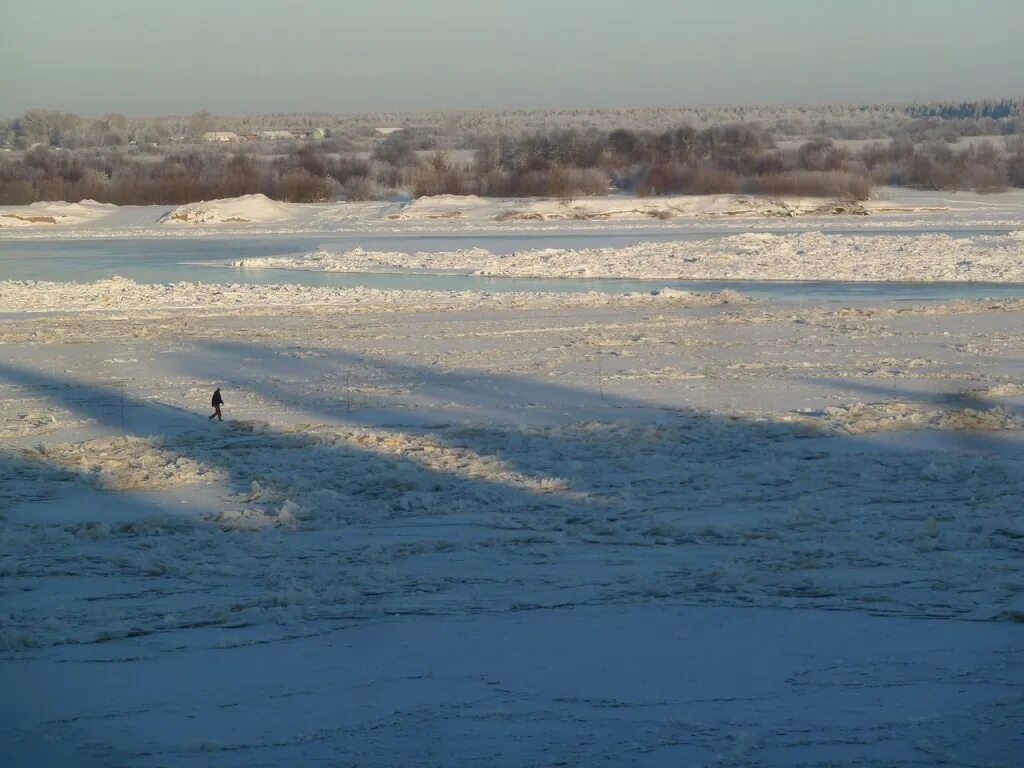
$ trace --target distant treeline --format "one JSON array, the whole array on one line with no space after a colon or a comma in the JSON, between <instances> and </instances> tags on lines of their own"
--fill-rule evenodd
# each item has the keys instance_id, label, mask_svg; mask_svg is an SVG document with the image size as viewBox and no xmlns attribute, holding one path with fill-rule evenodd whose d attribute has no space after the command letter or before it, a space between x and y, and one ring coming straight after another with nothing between
<instances>
[{"instance_id":1,"label":"distant treeline","mask_svg":"<svg viewBox=\"0 0 1024 768\"><path fill-rule=\"evenodd\" d=\"M744 123L698 128L684 126L660 132L627 130L567 129L526 134L476 137L473 152L432 149L418 130L399 131L375 143L372 152L351 153L330 141L291 145L271 154L251 145L200 145L162 155L96 150L65 150L42 146L23 152L0 153L0 204L24 204L42 200L94 200L119 204L172 204L258 193L283 201L365 200L400 195L472 194L501 197L543 196L565 198L606 194L617 189L642 195L730 193L819 196L864 199L874 185L907 186L924 189L969 189L986 192L1024 186L1024 136L969 142L960 148L940 140L917 141L906 135L883 141L845 145L827 138L782 144L761 126Z\"/></svg>"},{"instance_id":2,"label":"distant treeline","mask_svg":"<svg viewBox=\"0 0 1024 768\"><path fill-rule=\"evenodd\" d=\"M952 141L961 136L1024 134L1024 98L894 104L770 105L725 105L697 107L526 111L522 110L331 114L327 113L275 113L239 116L214 115L206 111L159 117L132 117L117 113L88 117L68 112L34 109L18 117L0 120L0 146L23 151L36 144L71 149L106 147L157 147L166 154L170 146L194 143L209 131L227 131L242 135L271 131L287 131L305 135L318 129L344 151L369 151L383 129L414 129L420 142L430 149L471 149L479 138L490 135L524 136L572 127L607 132L620 128L632 131L659 133L687 124L699 129L735 123L758 124L779 140L819 138L846 139L884 139L903 134L917 142L934 139Z\"/></svg>"},{"instance_id":3,"label":"distant treeline","mask_svg":"<svg viewBox=\"0 0 1024 768\"><path fill-rule=\"evenodd\" d=\"M906 111L909 116L917 118L926 117L937 117L947 120L965 120L987 118L998 120L1019 116L1024 112L1024 100L1014 99L944 102L907 106Z\"/></svg>"},{"instance_id":4,"label":"distant treeline","mask_svg":"<svg viewBox=\"0 0 1024 768\"><path fill-rule=\"evenodd\" d=\"M864 199L874 185L907 186L924 189L970 189L989 193L1024 184L1024 137L978 142L957 150L938 140L917 144L906 137L849 149L829 139L810 140L791 148L781 149L765 130L741 123L698 130L686 126L659 134L618 129L609 133L566 130L518 138L495 138L480 140L472 165L458 165L441 152L424 164L401 133L389 138L374 155L388 163L388 178L380 179L387 186L411 186L415 194L478 194L488 196L571 196L603 194L609 187L642 195L732 193L821 196Z\"/></svg>"},{"instance_id":5,"label":"distant treeline","mask_svg":"<svg viewBox=\"0 0 1024 768\"><path fill-rule=\"evenodd\" d=\"M313 153L306 151L294 152L285 157L272 159L212 150L173 154L159 159L114 155L100 155L40 148L27 151L22 158L0 158L0 204L24 204L44 200L78 201L88 199L121 205L179 204L261 192L274 199L292 202L324 201L342 196L343 190L331 175L346 176L349 164L365 175L370 172L366 164L352 161L335 161L329 166L318 161L310 163ZM304 163L315 167L314 173L304 167Z\"/></svg>"}]
</instances>

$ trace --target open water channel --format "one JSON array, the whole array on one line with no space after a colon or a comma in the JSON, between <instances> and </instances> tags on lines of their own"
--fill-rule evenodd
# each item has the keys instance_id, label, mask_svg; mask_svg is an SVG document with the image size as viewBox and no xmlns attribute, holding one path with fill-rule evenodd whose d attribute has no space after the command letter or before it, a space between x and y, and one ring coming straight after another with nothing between
<instances>
[{"instance_id":1,"label":"open water channel","mask_svg":"<svg viewBox=\"0 0 1024 768\"><path fill-rule=\"evenodd\" d=\"M93 281L118 275L142 283L202 282L215 283L296 284L345 287L360 286L381 289L402 289L555 292L636 292L669 288L694 291L734 290L754 297L790 300L837 301L917 301L1024 296L1024 283L807 282L726 280L542 279L490 278L465 275L353 273L242 269L230 265L236 259L309 253L319 248L341 252L358 247L371 251L436 252L481 247L500 254L539 248L627 247L638 243L715 237L715 233L642 232L612 233L417 235L400 234L239 237L229 238L183 237L83 240L0 240L0 280ZM979 234L973 230L953 229L945 233L953 237ZM857 235L873 234L859 229Z\"/></svg>"}]
</instances>

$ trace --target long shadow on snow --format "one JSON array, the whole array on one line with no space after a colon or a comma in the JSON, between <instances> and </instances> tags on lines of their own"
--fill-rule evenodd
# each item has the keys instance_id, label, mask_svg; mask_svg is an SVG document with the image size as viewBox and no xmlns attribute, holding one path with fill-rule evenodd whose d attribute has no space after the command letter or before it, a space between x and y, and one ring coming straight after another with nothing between
<instances>
[{"instance_id":1,"label":"long shadow on snow","mask_svg":"<svg viewBox=\"0 0 1024 768\"><path fill-rule=\"evenodd\" d=\"M794 512L829 518L844 509L863 513L863 505L896 504L908 520L939 507L976 501L997 508L1005 506L1005 493L989 489L953 490L940 479L922 483L920 468L912 466L923 457L949 458L949 449L1004 454L1007 445L980 432L965 436L948 429L930 442L878 440L849 435L799 441L800 429L791 424L730 419L621 396L604 396L559 384L484 371L440 369L332 350L319 350L320 356L300 360L276 358L262 348L238 342L200 343L200 358L183 363L192 376L207 378L210 365L234 372L240 387L248 387L266 399L302 409L313 418L431 437L434 441L497 457L525 474L548 472L568 479L569 489L587 496L568 500L556 514L554 504L528 523L535 530L582 537L586 541L601 543L603 530L616 529L609 543L651 544L659 528L683 530L678 541L703 541L703 524L750 526L753 535L772 537ZM335 396L322 396L323 389L335 392L346 368L383 370L385 377L414 384L412 395L446 403L435 418L403 407L358 408L348 413ZM644 425L669 425L668 435L647 443L647 435L615 430L616 424L599 425L595 431L521 429L515 421L520 412L508 403L517 399L571 407L533 410L528 419L543 426L565 424L565 411L577 406L580 417ZM816 453L827 445L849 458L845 462L817 461ZM606 452L609 440L620 440L635 449L631 457ZM733 544L735 555L718 550L724 568L732 558L746 558L744 547ZM244 365L253 365L254 375L245 377ZM848 460L863 448L864 460ZM956 408L962 401L954 399L946 407Z\"/></svg>"},{"instance_id":2,"label":"long shadow on snow","mask_svg":"<svg viewBox=\"0 0 1024 768\"><path fill-rule=\"evenodd\" d=\"M824 497L836 494L835 463L817 461L821 441L798 441L799 427L751 422L676 411L675 430L625 448L613 441L630 441L631 433L613 432L614 426L601 426L579 436L568 430L525 432L515 425L478 428L419 425L394 429L499 459L520 472L519 477L421 459L421 447L402 440L382 446L380 422L399 415L408 423L408 408L347 414L340 420L376 426L365 442L332 430L274 428L270 425L238 422L207 426L204 413L183 418L180 409L128 396L128 435L152 439L159 447L217 470L236 495L224 507L252 506L271 513L292 494L301 496L313 518L373 525L390 519L456 516L485 527L495 526L498 516L515 517L521 527L599 542L604 525L617 520L614 541L643 543L642 530L662 523L687 524L709 514L755 514L746 522L770 534L775 521L804 506L813 513ZM63 406L121 434L121 415L109 404L123 395L118 391L0 363L0 378L21 386L42 388ZM370 361L400 375L428 382L427 389L474 408L504 403L501 391L513 391L524 382L514 375L487 375L488 390L464 374L384 361ZM603 398L562 385L528 382L541 400L573 400L586 405L656 411L651 403L615 396ZM246 382L268 397L283 400L328 419L339 417L338 406L314 402L285 383L260 380ZM206 345L221 370L232 370L253 348L243 344ZM366 357L336 352L309 364L313 374L335 375L339 365L365 364ZM907 488L908 503L942 503L950 491L945 485ZM887 482L888 462L876 442L868 448L871 483ZM543 484L547 474L568 479L568 488ZM830 438L855 451L860 437ZM866 503L840 495L830 505ZM895 446L889 455L927 452ZM270 491L250 497L254 480ZM204 429L187 429L191 419L202 420ZM49 473L66 471L57 463L42 468ZM859 479L863 467L853 464L850 477ZM153 427L172 425L163 435Z\"/></svg>"},{"instance_id":3,"label":"long shadow on snow","mask_svg":"<svg viewBox=\"0 0 1024 768\"><path fill-rule=\"evenodd\" d=\"M296 430L276 429L268 425L236 426L212 434L193 430L185 440L180 436L201 416L167 405L124 395L121 391L0 363L0 377L20 386L40 389L69 410L97 421L112 431L155 439L172 451L218 469L236 492L245 492L254 480L288 484L295 469L260 462L261 454L285 455L285 450L307 455L298 465L310 469L307 486L318 482L344 496L383 503L411 490L428 488L438 502L471 499L508 510L560 509L576 516L618 514L614 498L588 499L577 494L551 493L431 466L394 452L383 453ZM442 370L334 351L301 362L307 381L321 377L338 377L344 366L369 366L384 369L389 376L415 381L419 394L456 404L443 412L447 420L469 416L479 420L480 409L514 416L507 406L510 394L518 394L528 387L531 402L554 403L608 413L645 411L648 418L659 412L682 417L681 441L687 427L706 437L720 427L729 437L720 458L734 473L772 461L776 443L791 440L795 430L777 425L746 422L659 407L654 403L618 396L603 396L562 385L504 374ZM565 433L547 432L536 438L548 465L530 466L534 454L501 450L503 446L520 439L519 427L486 426L450 431L436 419L406 408L378 407L345 413L343 402L317 400L287 383L262 376L248 377L243 384L268 398L296 406L318 418L369 426L385 431L390 420L400 422L398 430L473 449L478 455L495 455L526 475L543 471L569 478L572 491L586 491L605 484L588 468L557 461L563 453L579 455L579 446L569 446ZM209 342L200 346L210 359L196 362L188 373L212 379L210 368L239 372L260 348L237 342ZM698 440L675 456L705 462L720 450L712 441ZM661 477L643 473L647 485L662 483L678 494L678 483L668 467ZM296 361L282 361L280 373L294 377ZM865 387L889 395L908 395L897 389ZM351 468L360 467L358 482L352 482ZM550 423L565 423L564 414L550 419ZM261 373L266 374L266 360L261 359ZM236 456L251 457L251 466ZM470 511L462 503L454 505L461 511ZM699 492L692 501L707 500Z\"/></svg>"},{"instance_id":4,"label":"long shadow on snow","mask_svg":"<svg viewBox=\"0 0 1024 768\"><path fill-rule=\"evenodd\" d=\"M297 360L267 360L263 348L239 342L201 342L202 358L186 366L186 373L194 377L212 379L212 369L230 370L234 385L251 390L269 400L300 409L313 419L426 436L447 444L457 443L485 455L522 433L516 423L524 418L533 425L555 427L582 421L646 424L653 422L691 427L695 437L690 452L694 458L704 462L720 448L707 440L718 425L731 436L726 450L736 463L757 463L771 460L767 453L778 440L792 438L794 429L782 425L743 421L618 395L609 395L535 379L485 371L440 369L425 365L414 365L335 350L320 350L320 356L301 360L301 376L297 376ZM445 404L439 411L361 403L349 411L339 397L314 397L299 388L319 380L337 387L344 379L346 369L385 371L386 381L415 383L413 397ZM532 453L499 451L500 458L523 472L537 471L530 461ZM588 483L584 472L573 475L573 465L563 462L547 470L573 481L573 489L581 489ZM556 433L547 432L542 439L556 458L564 447ZM259 373L247 377L242 371L259 358ZM679 440L689 442L684 430Z\"/></svg>"},{"instance_id":5,"label":"long shadow on snow","mask_svg":"<svg viewBox=\"0 0 1024 768\"><path fill-rule=\"evenodd\" d=\"M766 536L806 498L809 511L817 508L821 495L832 490L832 475L802 454L816 453L793 439L800 431L795 426L747 422L693 413L678 414L674 432L636 438L606 425L575 435L571 431L523 431L515 424L474 429L419 426L368 430L369 442L338 436L340 430L292 429L242 422L206 425L205 414L184 416L180 409L133 397L124 398L129 417L123 430L119 410L110 406L123 396L120 391L1 363L0 378L19 386L41 388L64 407L117 433L151 440L160 448L218 471L235 495L222 506L255 508L268 516L280 511L291 495L304 505L314 529L341 522L370 527L390 521L448 518L484 529L481 533L498 543L520 536L523 530L541 534L549 546L564 541L648 546L667 539L693 545L711 516L724 525L752 526ZM464 374L374 360L396 374L428 382L429 391L475 408L505 403L501 392L515 391L524 381L509 375L490 376L487 390ZM401 431L498 459L518 470L520 477L422 461L423 452L403 438L391 446L381 444L378 437ZM558 384L529 382L540 400L574 401L590 406L658 411L648 402L613 396L605 398ZM337 416L337 409L317 403L283 383L263 380L247 382L267 396L303 406L316 415ZM207 346L220 370L233 370L253 348L241 344ZM340 353L312 362L313 373L332 374L339 364L363 364L361 356ZM585 577L601 581L606 570L611 583L617 567L599 557ZM739 533L730 553L716 549L723 560L745 557L747 539ZM442 567L446 578L462 579L457 557ZM383 415L376 409L366 414L345 414L377 426ZM543 484L547 474L569 478L568 488ZM67 470L42 458L41 476ZM383 414L407 422L407 408ZM786 476L801 480L794 492L786 489ZM272 556L288 563L287 551ZM203 428L188 428L199 419ZM145 503L135 507L146 515ZM154 515L165 511L153 505Z\"/></svg>"},{"instance_id":6,"label":"long shadow on snow","mask_svg":"<svg viewBox=\"0 0 1024 768\"><path fill-rule=\"evenodd\" d=\"M790 427L769 422L746 422L618 395L605 395L560 384L486 371L441 369L360 355L338 350L318 350L321 356L302 359L298 377L296 359L268 359L262 348L240 342L213 341L199 344L203 357L186 370L192 376L210 378L212 367L234 372L238 385L252 390L267 399L299 408L316 419L431 436L439 441L467 445L482 454L497 452L503 460L524 472L537 471L531 452L505 452L499 448L518 432L516 427L479 423L482 418L497 416L507 425L524 415L534 424L556 426L577 419L638 422L665 421L681 426L679 440L688 440L693 435L692 451L677 454L684 461L688 453L701 462L717 457L737 473L751 466L774 461L778 440L789 441L796 432ZM366 370L381 369L392 381L416 383L415 396L447 404L437 412L376 405L348 410L338 398L314 397L299 388L317 381L339 385L346 369ZM870 391L888 398L925 400L951 411L966 408L984 409L997 404L966 395L920 395L892 387L874 387L844 380L835 386ZM942 441L968 451L1005 453L1007 443L982 432L961 433L946 429ZM602 480L565 461L547 470L570 480L573 488L581 491ZM860 436L837 437L847 450L861 442L873 453L880 449L876 441L869 447ZM566 446L549 433L544 441L556 457ZM884 448L896 454L920 450L890 442ZM244 376L246 365L259 359L259 375ZM470 429L445 430L437 426L462 421ZM717 430L727 438L720 447L713 438ZM524 402L524 407L509 406L514 399ZM670 485L676 480L671 474L663 479Z\"/></svg>"},{"instance_id":7,"label":"long shadow on snow","mask_svg":"<svg viewBox=\"0 0 1024 768\"><path fill-rule=\"evenodd\" d=\"M383 506L410 491L425 490L434 495L440 509L471 514L474 508L538 513L558 510L561 514L575 518L616 513L612 500L591 501L574 494L552 493L428 466L402 455L388 454L336 442L327 442L315 434L228 422L229 429L210 434L189 428L201 417L171 406L124 395L120 390L0 363L0 378L16 385L45 391L53 401L74 413L93 420L116 434L153 439L155 445L218 470L237 494L247 492L254 481L285 486L305 469L307 486L317 483L351 501L367 500ZM431 373L445 392L476 392L459 375ZM481 452L491 451L504 435L515 438L514 429L479 431ZM583 400L596 399L592 394L543 384L540 391ZM243 344L234 348L216 347L222 366L231 364L223 355L246 351ZM274 384L262 384L262 389L271 396L289 395ZM292 451L291 461L260 463L261 456L282 457ZM547 437L549 455L559 455L559 440ZM436 435L441 443L446 437L422 424L415 432ZM515 387L520 379L500 376L503 386ZM473 432L460 434L459 441L473 443ZM500 395L485 394L471 404L490 399L500 400ZM651 407L647 404L617 399L622 405ZM392 416L408 418L408 410L395 410ZM379 421L381 413L377 408L367 423ZM57 463L46 470L66 471ZM362 468L353 482L352 467ZM360 358L348 355L343 358L349 363ZM415 367L399 366L407 372L416 372Z\"/></svg>"},{"instance_id":8,"label":"long shadow on snow","mask_svg":"<svg viewBox=\"0 0 1024 768\"><path fill-rule=\"evenodd\" d=\"M337 523L350 523L372 532L376 524L413 520L418 526L429 519L450 519L480 529L470 538L488 540L487 547L512 545L511 558L520 559L522 539L538 533L540 546L557 546L561 541L652 545L644 531L661 522L685 519L679 480L664 463L654 470L645 466L623 479L621 468L612 467L612 481L602 488L603 477L592 481L582 471L567 490L522 482L522 478L483 476L418 461L402 442L397 451L381 450L378 442L365 444L337 438L336 431L296 430L242 422L206 425L205 415L183 414L181 409L122 394L118 389L85 384L65 377L0 363L0 379L16 385L40 389L64 408L95 421L113 434L149 439L156 447L219 471L235 495L222 506L256 508L272 517L294 493L311 514L300 529L319 533L293 546L311 547L306 556L328 556L333 540L345 537ZM734 437L728 449L733 465L762 464L772 441L765 439L763 427L730 421ZM515 426L490 428L485 432L462 431L454 440L494 456L504 445L521 439ZM734 494L711 481L693 483L687 499L695 505L728 497L729 503L757 503L748 487ZM62 480L78 477L58 462L36 454L36 482L59 487ZM272 548L251 578L253 590L265 589L259 577L270 561L287 571L296 553L293 547ZM466 576L461 558L432 557L438 583L457 583ZM536 437L538 453L549 458L582 449L557 433ZM590 583L614 584L617 565L597 557L578 578ZM0 460L18 470L12 486L32 478L32 461L0 451ZM165 517L167 508L134 499L135 515ZM504 611L522 597L515 588L500 590L503 597L490 608ZM594 395L559 386L541 385L544 392L593 400ZM474 577L503 584L509 572L496 565ZM440 377L448 388L472 393L473 388L453 373ZM714 447L692 443L681 447L683 453L704 459ZM446 430L419 426L418 432L442 443L449 439ZM129 528L108 553L132 547L133 531ZM648 508L636 495L643 486L643 499L667 492ZM123 396L129 417L123 426L119 404ZM790 508L784 502L765 512L783 514ZM251 499L254 480L266 491ZM515 386L519 380L505 375L503 385ZM552 471L542 460L535 472ZM523 476L542 478L523 466ZM216 348L225 366L227 349ZM202 421L202 428L190 428L196 418ZM634 406L639 403L622 399L621 404ZM143 570L136 578L153 578ZM484 549L477 557L492 557ZM432 543L431 534L419 538Z\"/></svg>"},{"instance_id":9,"label":"long shadow on snow","mask_svg":"<svg viewBox=\"0 0 1024 768\"><path fill-rule=\"evenodd\" d=\"M366 424L386 433L379 423L394 420L403 423L396 430L500 460L522 477L480 472L473 468L426 465L406 443L393 447L342 439L321 432L239 423L187 428L205 417L135 397L126 397L127 429L122 429L119 410L111 407L122 392L0 363L0 378L20 386L42 388L67 409L95 420L113 432L153 439L157 446L217 470L235 494L226 507L256 507L266 511L298 492L318 506L314 513L346 521L371 524L397 518L454 515L490 527L498 515L515 516L514 526L601 541L589 535L614 521L642 543L641 530L663 523L686 523L689 516L735 504L769 518L787 515L802 495L813 496L829 486L829 477L809 463L799 471L810 472L813 482L796 493L765 496L764 484L744 478L777 461L781 442L791 454L805 450L791 440L798 431L793 426L746 422L690 412L675 413L675 430L625 452L615 441L632 441L632 433L612 432L614 426L599 426L589 431L522 431L516 424L467 429L430 426L428 419L410 419L409 408L354 412L339 419L338 406L325 406L283 384L256 377L246 383L268 397L302 407L318 417ZM478 419L480 407L498 408L525 383L517 376L490 375L483 390L475 376L384 361L370 361L396 375L424 382L427 393L471 407L467 413ZM606 409L641 409L649 416L667 411L647 402L616 396L604 397L562 385L529 381L532 399ZM205 345L220 371L238 369L253 349L246 344ZM310 362L311 374L335 375L339 365L365 364L364 357L343 352ZM254 480L268 492L251 497ZM193 373L212 378L204 363ZM558 478L567 478L567 488L559 487Z\"/></svg>"},{"instance_id":10,"label":"long shadow on snow","mask_svg":"<svg viewBox=\"0 0 1024 768\"><path fill-rule=\"evenodd\" d=\"M204 358L186 370L191 375L210 379L215 369L231 371L231 379L271 399L298 406L320 418L338 418L346 404L341 400L316 401L280 380L308 382L316 380L331 381L338 386L344 379L344 372L349 369L375 369L384 371L392 382L414 381L417 387L415 395L449 404L444 415L458 419L465 415L475 419L500 413L508 415L510 398L518 398L541 408L531 412L533 423L565 423L561 418L540 419L544 408L593 409L610 412L617 408L645 409L651 412L671 410L661 405L619 395L605 396L587 390L512 375L464 369L442 369L428 365L413 365L336 350L319 351L321 356L298 361L260 359L258 375L241 378L247 363L256 359L262 347L239 342L210 341L199 344ZM438 418L422 415L411 409L374 405L371 411L361 407L353 415L345 413L345 420L370 425L395 417L415 428L417 423L434 424ZM301 378L296 376L296 366L301 364Z\"/></svg>"},{"instance_id":11,"label":"long shadow on snow","mask_svg":"<svg viewBox=\"0 0 1024 768\"><path fill-rule=\"evenodd\" d=\"M77 480L76 472L57 466L45 465L41 467L39 462L0 449L0 520L3 519L5 511L16 504L43 500L54 497L57 484Z\"/></svg>"}]
</instances>

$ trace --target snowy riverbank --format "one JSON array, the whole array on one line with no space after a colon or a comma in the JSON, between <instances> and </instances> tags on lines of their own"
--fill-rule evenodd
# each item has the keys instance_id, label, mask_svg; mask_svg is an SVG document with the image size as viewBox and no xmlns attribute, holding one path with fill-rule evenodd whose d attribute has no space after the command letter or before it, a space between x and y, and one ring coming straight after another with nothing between
<instances>
[{"instance_id":1,"label":"snowy riverbank","mask_svg":"<svg viewBox=\"0 0 1024 768\"><path fill-rule=\"evenodd\" d=\"M447 195L397 202L292 204L274 201L260 195L192 203L180 206L117 206L92 202L43 202L25 206L0 206L0 239L147 237L173 237L335 232L592 231L607 228L675 231L777 229L867 228L976 227L1020 228L1024 218L1024 191L987 195L967 193L933 193L889 188L878 190L872 200L855 202L817 198L767 198L733 195L687 196L640 198L621 195L570 200L485 198Z\"/></svg>"}]
</instances>

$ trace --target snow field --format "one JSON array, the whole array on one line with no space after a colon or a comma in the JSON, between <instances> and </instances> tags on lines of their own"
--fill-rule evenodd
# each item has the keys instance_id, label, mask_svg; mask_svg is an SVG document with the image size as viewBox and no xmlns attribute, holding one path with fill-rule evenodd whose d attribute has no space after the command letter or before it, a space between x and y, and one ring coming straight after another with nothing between
<instances>
[{"instance_id":1,"label":"snow field","mask_svg":"<svg viewBox=\"0 0 1024 768\"><path fill-rule=\"evenodd\" d=\"M370 765L535 764L744 765L1014 765L1020 750L1022 659L1017 629L1024 614L1019 500L1024 489L1022 302L1014 300L848 308L734 301L722 296L536 297L495 305L475 294L333 293L330 301L293 306L266 286L146 286L111 280L105 284L1 284L8 317L0 325L0 686L25 693L0 703L0 737L14 766L82 761L150 766L354 763ZM224 386L227 422L206 422L213 385Z\"/></svg>"}]
</instances>

